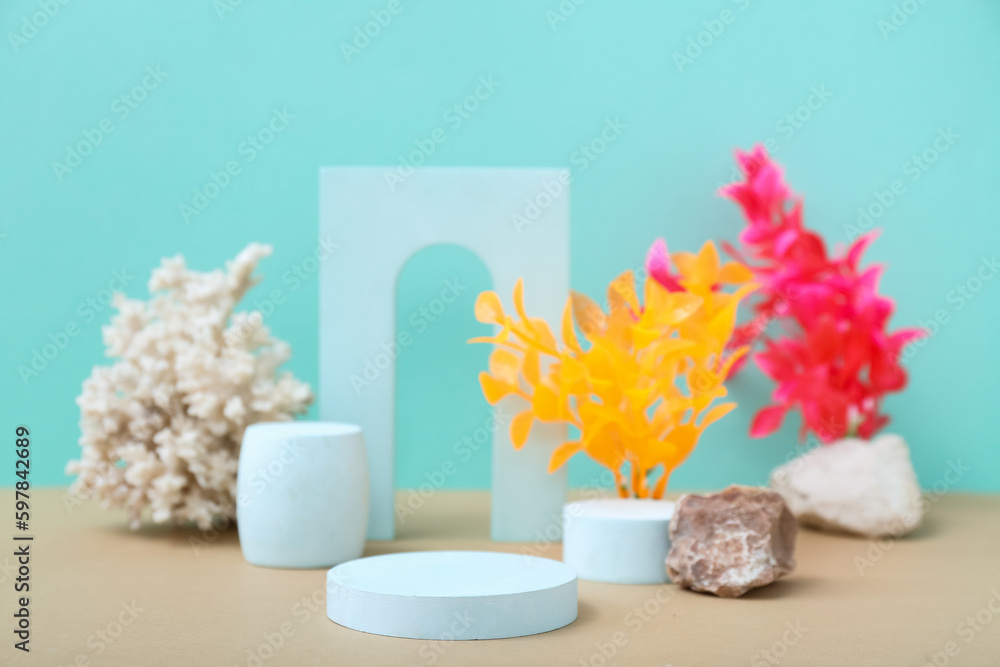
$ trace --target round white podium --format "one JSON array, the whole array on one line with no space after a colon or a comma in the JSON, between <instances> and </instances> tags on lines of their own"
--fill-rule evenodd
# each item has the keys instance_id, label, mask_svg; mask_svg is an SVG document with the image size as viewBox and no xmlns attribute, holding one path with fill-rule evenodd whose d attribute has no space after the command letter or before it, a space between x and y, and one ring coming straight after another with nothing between
<instances>
[{"instance_id":1,"label":"round white podium","mask_svg":"<svg viewBox=\"0 0 1000 667\"><path fill-rule=\"evenodd\" d=\"M378 635L429 640L471 640L508 638L543 633L571 624L577 618L577 575L573 569L558 561L525 555L488 552L443 551L392 554L354 560L332 568L327 574L327 615L333 622L351 629Z\"/></svg>"}]
</instances>

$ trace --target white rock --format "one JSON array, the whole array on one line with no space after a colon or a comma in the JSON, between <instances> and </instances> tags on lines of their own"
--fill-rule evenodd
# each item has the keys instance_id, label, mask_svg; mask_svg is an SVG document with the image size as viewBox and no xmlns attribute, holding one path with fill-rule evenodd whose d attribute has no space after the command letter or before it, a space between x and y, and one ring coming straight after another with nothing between
<instances>
[{"instance_id":1,"label":"white rock","mask_svg":"<svg viewBox=\"0 0 1000 667\"><path fill-rule=\"evenodd\" d=\"M886 434L873 440L845 439L812 450L772 471L771 485L785 500L789 508L802 524L829 530L853 533L872 537L905 535L920 525L925 507L906 443L899 435Z\"/></svg>"}]
</instances>

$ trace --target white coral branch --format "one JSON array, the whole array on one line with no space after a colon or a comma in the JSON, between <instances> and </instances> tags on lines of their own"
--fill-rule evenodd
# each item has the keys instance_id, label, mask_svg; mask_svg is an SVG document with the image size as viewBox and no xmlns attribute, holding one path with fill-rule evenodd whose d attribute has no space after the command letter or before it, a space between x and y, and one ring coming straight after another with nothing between
<instances>
[{"instance_id":1,"label":"white coral branch","mask_svg":"<svg viewBox=\"0 0 1000 667\"><path fill-rule=\"evenodd\" d=\"M79 397L82 458L68 463L67 472L78 476L71 488L72 494L99 499L104 507L127 508L133 528L139 525L143 511L149 509L155 522L194 522L207 530L213 518L234 508L238 453L244 429L255 422L291 419L304 412L314 398L309 386L288 373L278 374L277 369L291 356L288 344L272 337L259 312L233 312L244 295L258 280L253 275L259 261L273 251L269 245L251 243L221 270L198 272L188 269L182 256L164 259L152 273L148 286L153 297L145 301L116 296L117 315L102 329L107 356L115 358L113 365L94 368Z\"/></svg>"}]
</instances>

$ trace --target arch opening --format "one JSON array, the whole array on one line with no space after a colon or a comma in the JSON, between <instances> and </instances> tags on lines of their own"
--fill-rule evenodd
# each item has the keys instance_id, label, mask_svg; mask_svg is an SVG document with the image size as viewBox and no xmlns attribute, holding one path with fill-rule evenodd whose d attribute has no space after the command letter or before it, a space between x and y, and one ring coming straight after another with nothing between
<instances>
[{"instance_id":1,"label":"arch opening","mask_svg":"<svg viewBox=\"0 0 1000 667\"><path fill-rule=\"evenodd\" d=\"M396 530L400 536L455 534L460 535L487 535L490 527L481 520L487 514L476 503L485 501L481 496L461 504L450 503L448 521L433 521L444 508L440 491L483 490L490 488L492 432L488 427L492 411L481 395L477 373L487 367L490 346L465 344L470 337L488 335L493 327L477 322L473 315L476 296L482 291L494 288L488 266L475 253L458 244L436 244L419 249L405 261L396 278L394 328L396 345L394 402L395 406L394 440L396 444L394 466L396 492L395 505Z\"/></svg>"}]
</instances>

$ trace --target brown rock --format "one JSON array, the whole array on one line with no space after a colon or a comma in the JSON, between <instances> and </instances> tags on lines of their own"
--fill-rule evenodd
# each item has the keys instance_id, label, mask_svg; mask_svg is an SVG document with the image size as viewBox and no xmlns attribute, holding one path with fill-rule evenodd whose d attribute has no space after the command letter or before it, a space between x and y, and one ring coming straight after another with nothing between
<instances>
[{"instance_id":1,"label":"brown rock","mask_svg":"<svg viewBox=\"0 0 1000 667\"><path fill-rule=\"evenodd\" d=\"M778 493L762 488L733 485L721 492L705 496L690 494L682 496L678 501L669 527L671 546L666 563L669 577L680 586L729 598L741 596L749 590L769 584L794 570L795 564L793 552L798 529L797 522Z\"/></svg>"}]
</instances>

